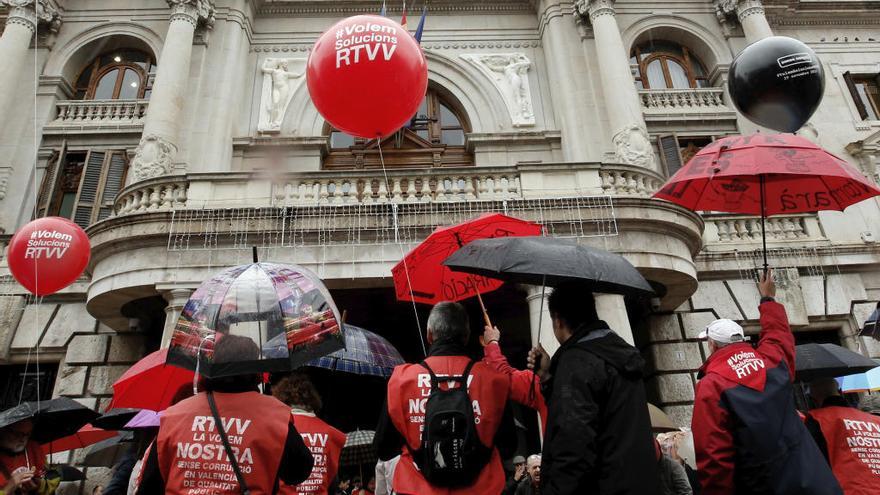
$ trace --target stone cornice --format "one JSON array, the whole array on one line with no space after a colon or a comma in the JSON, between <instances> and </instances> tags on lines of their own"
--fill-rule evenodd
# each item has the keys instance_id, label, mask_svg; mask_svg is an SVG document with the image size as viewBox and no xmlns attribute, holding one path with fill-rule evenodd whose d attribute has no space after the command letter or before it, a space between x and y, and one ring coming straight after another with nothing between
<instances>
[{"instance_id":1,"label":"stone cornice","mask_svg":"<svg viewBox=\"0 0 880 495\"><path fill-rule=\"evenodd\" d=\"M373 0L355 0L347 2L342 2L322 0L264 0L257 8L258 16L277 15L354 15L377 11L379 5ZM438 0L431 3L430 8L431 13L451 13L455 14L470 13L507 13L534 12L534 8L528 0L483 0L475 2L471 1ZM389 14L399 14L402 9L395 1L393 6L389 2L388 9Z\"/></svg>"},{"instance_id":2,"label":"stone cornice","mask_svg":"<svg viewBox=\"0 0 880 495\"><path fill-rule=\"evenodd\" d=\"M488 41L482 40L480 41L432 42L428 41L422 43L422 47L429 50L452 49L505 49L528 48L537 48L541 46L541 42L537 40L502 40ZM254 44L250 51L256 53L290 53L301 52L306 53L311 50L312 44L298 42L289 44Z\"/></svg>"}]
</instances>

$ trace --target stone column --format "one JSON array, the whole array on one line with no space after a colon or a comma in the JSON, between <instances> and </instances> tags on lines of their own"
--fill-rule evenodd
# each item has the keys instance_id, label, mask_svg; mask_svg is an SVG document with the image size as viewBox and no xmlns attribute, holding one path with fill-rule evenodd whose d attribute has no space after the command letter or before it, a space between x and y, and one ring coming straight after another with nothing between
<instances>
[{"instance_id":1,"label":"stone column","mask_svg":"<svg viewBox=\"0 0 880 495\"><path fill-rule=\"evenodd\" d=\"M172 12L162 51L158 60L158 68L150 100L148 111L144 121L144 130L132 164L132 177L134 182L172 173L174 160L178 150L178 142L183 110L187 99L187 81L189 77L192 46L195 30L199 23L206 23L209 27L213 21L214 9L213 0L168 0Z\"/></svg>"},{"instance_id":2,"label":"stone column","mask_svg":"<svg viewBox=\"0 0 880 495\"><path fill-rule=\"evenodd\" d=\"M562 134L562 148L564 161L577 162L596 160L597 156L590 156L589 140L583 136L584 130L588 127L584 117L588 114L582 104L587 92L583 87L588 77L586 63L580 50L580 38L571 8L566 2L558 0L545 0L540 2L538 10L539 24L543 25L542 34L543 51L546 61L548 78L551 84L550 92L556 123Z\"/></svg>"},{"instance_id":3,"label":"stone column","mask_svg":"<svg viewBox=\"0 0 880 495\"><path fill-rule=\"evenodd\" d=\"M773 33L767 20L761 0L715 0L716 14L724 27L727 21L735 16L742 27L746 40L750 44L766 37L773 36Z\"/></svg>"},{"instance_id":4,"label":"stone column","mask_svg":"<svg viewBox=\"0 0 880 495\"><path fill-rule=\"evenodd\" d=\"M174 288L161 291L162 296L168 303L165 309L166 317L161 340L160 347L164 348L168 347L175 327L182 310L193 293L193 289L183 288Z\"/></svg>"},{"instance_id":5,"label":"stone column","mask_svg":"<svg viewBox=\"0 0 880 495\"><path fill-rule=\"evenodd\" d=\"M539 324L540 326L540 342L546 351L552 356L559 347L559 344L553 332L552 322L547 304L547 300L552 290L549 286L544 293L543 310L542 309L542 289L538 286L524 286L527 293L526 300L529 308L530 318L531 340L533 346L537 344L539 336Z\"/></svg>"},{"instance_id":6,"label":"stone column","mask_svg":"<svg viewBox=\"0 0 880 495\"><path fill-rule=\"evenodd\" d=\"M642 111L640 97L636 88L629 62L629 54L625 48L615 16L614 0L579 0L577 7L581 15L588 15L593 29L604 98L611 127L613 133L612 138L618 162L643 167L652 170L656 169L653 148L648 135Z\"/></svg>"},{"instance_id":7,"label":"stone column","mask_svg":"<svg viewBox=\"0 0 880 495\"><path fill-rule=\"evenodd\" d=\"M4 68L0 72L0 115L10 116L11 104L18 95L17 89L22 68L25 64L25 59L28 55L31 41L37 31L38 24L47 23L50 30L55 32L60 26L60 16L53 4L45 0L0 0L0 5L6 5L8 12L5 28L0 39L0 59ZM0 130L9 122L16 120L5 118L0 121Z\"/></svg>"},{"instance_id":8,"label":"stone column","mask_svg":"<svg viewBox=\"0 0 880 495\"><path fill-rule=\"evenodd\" d=\"M634 339L623 296L614 294L604 294L596 293L594 296L598 317L608 323L609 327L630 344L634 346Z\"/></svg>"}]
</instances>

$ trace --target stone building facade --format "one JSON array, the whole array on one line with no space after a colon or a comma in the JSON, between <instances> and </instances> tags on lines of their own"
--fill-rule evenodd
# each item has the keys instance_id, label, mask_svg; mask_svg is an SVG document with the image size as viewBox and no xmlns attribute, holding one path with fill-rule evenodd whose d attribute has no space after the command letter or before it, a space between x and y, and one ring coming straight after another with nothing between
<instances>
[{"instance_id":1,"label":"stone building facade","mask_svg":"<svg viewBox=\"0 0 880 495\"><path fill-rule=\"evenodd\" d=\"M177 314L197 285L221 267L248 261L254 244L266 260L301 264L318 272L351 311L353 321L392 337L409 332L403 349L417 341L412 305L394 303L389 270L411 246L436 226L483 211L502 211L543 222L550 232L624 254L658 290L658 299L632 301L613 295L596 296L601 315L639 347L650 363L650 397L682 426L689 424L696 372L707 352L694 337L712 318L729 317L756 331L758 296L752 274L761 237L758 220L749 216L692 212L648 197L698 149L719 136L760 130L734 112L725 88L730 62L745 45L774 34L796 37L812 47L826 66L825 101L800 133L859 167L871 180L880 182L880 1L736 0L635 1L631 0L437 0L430 2L423 45L429 64L429 96L408 128L383 142L385 167L380 164L377 143L351 139L326 125L310 101L303 74L310 47L322 32L344 16L378 12L379 0L0 0L5 25L0 47L0 215L2 242L35 215L67 215L87 229L94 249L87 273L74 285L36 304L10 281L0 297L0 356L10 383L34 382L98 408L107 403L111 382L144 353L166 343ZM767 229L784 300L800 341L835 341L872 357L880 357L880 345L855 334L880 297L880 203L874 198L845 211L770 218ZM520 356L538 337L542 293L526 287L506 289L493 297L499 320L510 330L504 349ZM37 379L24 371L38 356L43 370ZM545 331L539 339L553 348L552 335Z\"/></svg>"}]
</instances>

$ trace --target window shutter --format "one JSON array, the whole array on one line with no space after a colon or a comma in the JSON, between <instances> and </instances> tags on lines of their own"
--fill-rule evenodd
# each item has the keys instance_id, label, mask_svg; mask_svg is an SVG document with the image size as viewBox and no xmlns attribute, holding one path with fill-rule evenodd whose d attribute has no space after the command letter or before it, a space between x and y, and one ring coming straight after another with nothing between
<instances>
[{"instance_id":1,"label":"window shutter","mask_svg":"<svg viewBox=\"0 0 880 495\"><path fill-rule=\"evenodd\" d=\"M62 144L62 146L57 155L57 159L48 163L42 182L39 195L36 215L38 218L46 216L48 212L58 184L58 173L63 167L67 149L66 140Z\"/></svg>"},{"instance_id":2,"label":"window shutter","mask_svg":"<svg viewBox=\"0 0 880 495\"><path fill-rule=\"evenodd\" d=\"M857 109L859 115L862 120L868 119L868 113L864 103L861 98L849 71L848 71L843 74L844 80L851 95L851 97Z\"/></svg>"},{"instance_id":3,"label":"window shutter","mask_svg":"<svg viewBox=\"0 0 880 495\"><path fill-rule=\"evenodd\" d=\"M111 154L103 183L101 194L100 206L97 217L98 221L108 218L112 212L115 199L122 187L124 183L128 165L127 159L125 151L116 151Z\"/></svg>"},{"instance_id":4,"label":"window shutter","mask_svg":"<svg viewBox=\"0 0 880 495\"><path fill-rule=\"evenodd\" d=\"M100 151L90 151L82 174L82 178L74 209L74 222L84 229L92 223L92 214L95 207L97 193L99 189L106 152Z\"/></svg>"},{"instance_id":5,"label":"window shutter","mask_svg":"<svg viewBox=\"0 0 880 495\"><path fill-rule=\"evenodd\" d=\"M668 176L674 175L683 165L678 140L674 134L664 135L658 137L660 156Z\"/></svg>"}]
</instances>

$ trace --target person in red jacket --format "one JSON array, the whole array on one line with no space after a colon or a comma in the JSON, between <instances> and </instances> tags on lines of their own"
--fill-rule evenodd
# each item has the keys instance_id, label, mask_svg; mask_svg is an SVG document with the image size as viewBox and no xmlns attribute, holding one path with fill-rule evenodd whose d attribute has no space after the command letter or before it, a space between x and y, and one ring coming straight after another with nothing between
<instances>
[{"instance_id":1,"label":"person in red jacket","mask_svg":"<svg viewBox=\"0 0 880 495\"><path fill-rule=\"evenodd\" d=\"M317 417L316 413L321 409L322 404L320 396L309 378L304 373L294 373L281 380L272 387L273 396L291 406L294 424L306 446L311 452L315 461L309 478L297 486L281 485L277 493L285 495L327 495L331 484L336 476L339 465L339 459L346 440L346 435Z\"/></svg>"},{"instance_id":2,"label":"person in red jacket","mask_svg":"<svg viewBox=\"0 0 880 495\"><path fill-rule=\"evenodd\" d=\"M483 445L492 448L490 458L471 485L459 488L435 487L423 477L413 459L413 452L420 447L422 426L425 416L425 403L430 393L430 376L427 370L419 364L406 364L396 367L388 383L387 406L377 428L374 440L380 460L388 460L401 453L392 482L393 493L404 495L432 495L499 494L505 486L505 476L495 439L501 425L510 388L510 377L496 371L484 363L476 362L471 369L468 390L468 395L472 402L478 436ZM438 377L449 376L461 376L472 361L467 355L466 347L470 334L467 311L458 303L441 302L432 309L428 320L427 337L432 349L425 361ZM439 385L445 390L450 384L441 380ZM498 435L498 439L511 435Z\"/></svg>"},{"instance_id":3,"label":"person in red jacket","mask_svg":"<svg viewBox=\"0 0 880 495\"><path fill-rule=\"evenodd\" d=\"M541 384L532 370L518 370L510 366L500 347L500 338L501 334L497 327L486 326L482 338L484 354L483 362L500 372L509 376L511 385L510 392L510 397L513 401L535 410L538 412L542 427L542 431L546 430L547 412L547 407L540 388Z\"/></svg>"},{"instance_id":4,"label":"person in red jacket","mask_svg":"<svg viewBox=\"0 0 880 495\"><path fill-rule=\"evenodd\" d=\"M792 385L795 374L795 344L783 306L774 300L776 287L768 271L759 282L761 334L756 349L745 342L743 328L731 320L716 320L701 333L701 338L707 338L710 355L699 371L692 422L697 465L703 495L762 494L835 495L843 492L796 412Z\"/></svg>"},{"instance_id":5,"label":"person in red jacket","mask_svg":"<svg viewBox=\"0 0 880 495\"><path fill-rule=\"evenodd\" d=\"M836 380L829 378L815 381L810 385L811 392L820 392L824 397L819 407L811 410L808 414L806 425L823 454L826 458L846 495L871 495L880 493L880 418L850 406L840 394Z\"/></svg>"},{"instance_id":6,"label":"person in red jacket","mask_svg":"<svg viewBox=\"0 0 880 495\"><path fill-rule=\"evenodd\" d=\"M260 373L203 380L206 392L201 392L170 407L163 412L157 440L144 465L142 481L138 489L138 495L181 495L193 493L204 495L239 495L243 490L233 470L232 457L236 460L247 488L252 495L266 495L275 493L279 480L290 485L298 484L307 478L312 469L313 458L293 424L289 407L273 397L262 395L257 388L263 379ZM250 338L225 334L215 345L213 357L215 364L260 359L260 350ZM209 404L209 396L213 398L232 451L229 455L223 444L218 426Z\"/></svg>"},{"instance_id":7,"label":"person in red jacket","mask_svg":"<svg viewBox=\"0 0 880 495\"><path fill-rule=\"evenodd\" d=\"M39 444L31 439L34 426L32 420L26 419L0 429L0 494L29 494L46 495L54 493L60 482L60 477L53 471L47 471L45 463L45 457Z\"/></svg>"}]
</instances>

